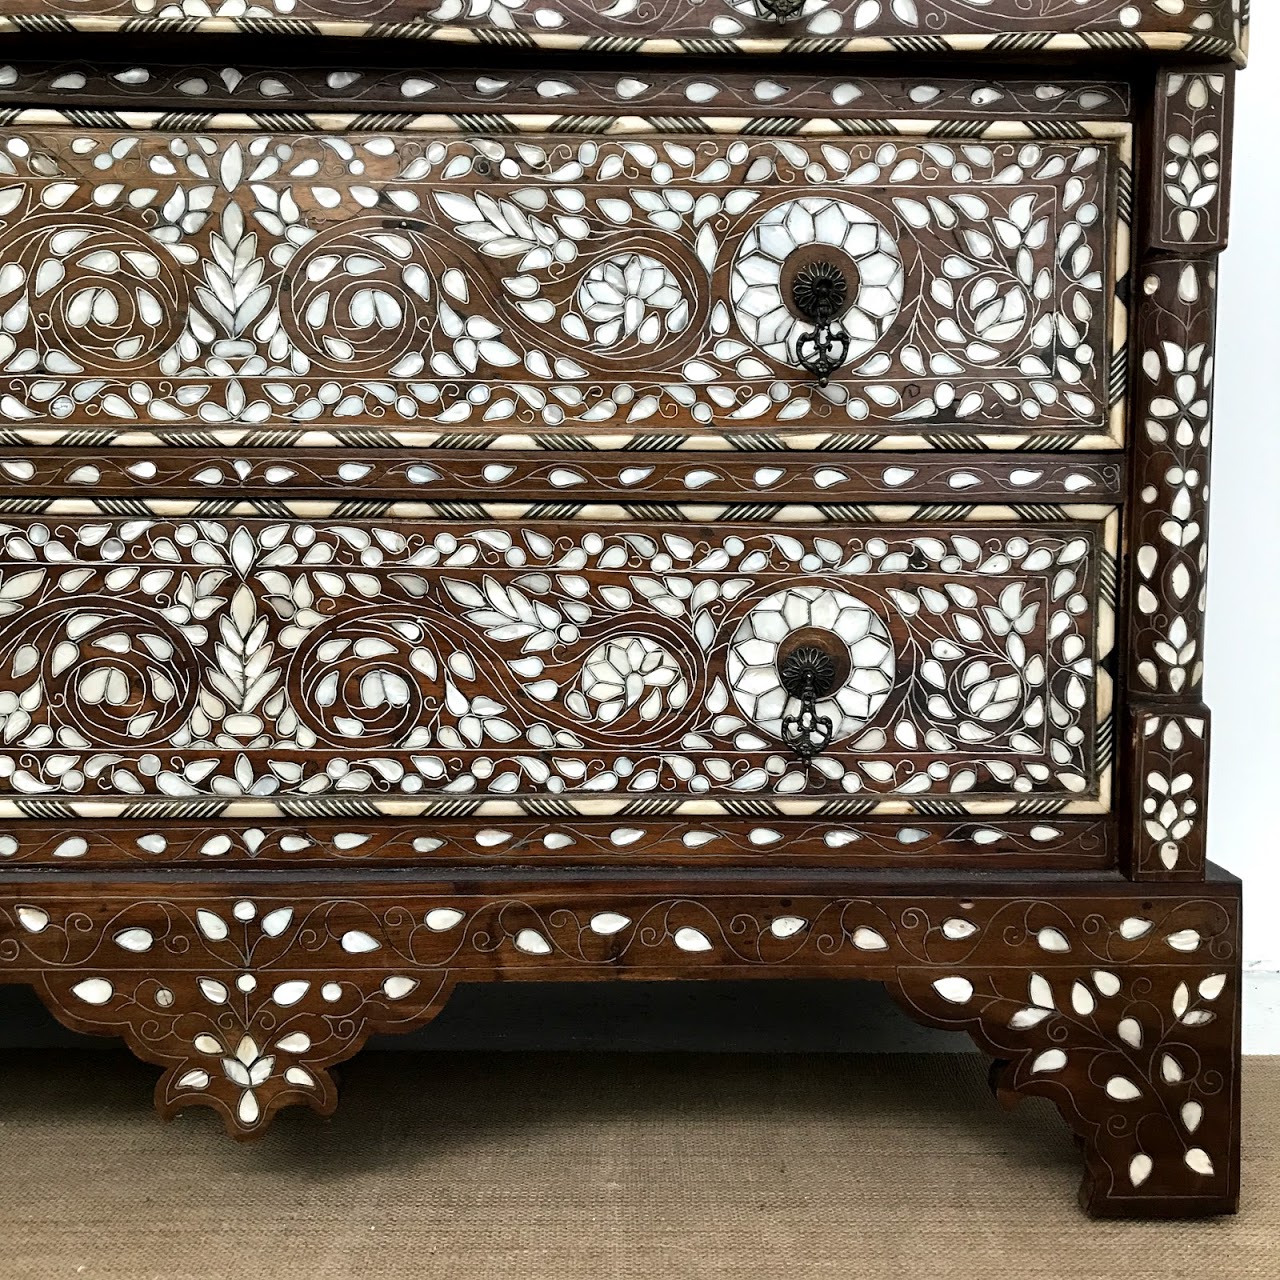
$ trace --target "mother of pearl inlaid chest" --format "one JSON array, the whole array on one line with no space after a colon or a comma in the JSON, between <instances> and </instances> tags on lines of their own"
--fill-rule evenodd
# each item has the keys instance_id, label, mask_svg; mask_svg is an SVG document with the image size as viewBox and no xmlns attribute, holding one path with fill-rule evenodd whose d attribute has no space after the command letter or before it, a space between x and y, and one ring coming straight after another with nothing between
<instances>
[{"instance_id":1,"label":"mother of pearl inlaid chest","mask_svg":"<svg viewBox=\"0 0 1280 1280\"><path fill-rule=\"evenodd\" d=\"M1051 1097L1083 1142L1086 1208L1110 1216L1230 1212L1239 1192L1239 884L1204 859L1209 714L1200 700L1217 258L1226 243L1232 80L1246 48L1247 0L585 0L0 0L0 981L30 984L69 1027L117 1036L161 1067L158 1108L212 1107L235 1137L258 1135L282 1105L336 1106L330 1070L374 1034L424 1025L461 981L843 976L881 981L916 1019L969 1032L997 1061L996 1093Z\"/></svg>"}]
</instances>

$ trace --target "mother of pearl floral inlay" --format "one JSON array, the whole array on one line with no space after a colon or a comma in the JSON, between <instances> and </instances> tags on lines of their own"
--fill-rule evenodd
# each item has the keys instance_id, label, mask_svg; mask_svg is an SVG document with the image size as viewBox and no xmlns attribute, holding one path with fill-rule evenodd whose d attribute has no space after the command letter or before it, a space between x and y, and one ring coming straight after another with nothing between
<instances>
[{"instance_id":1,"label":"mother of pearl floral inlay","mask_svg":"<svg viewBox=\"0 0 1280 1280\"><path fill-rule=\"evenodd\" d=\"M850 662L849 678L829 697L818 702L818 714L834 720L834 741L846 738L867 722L884 703L894 685L895 663L892 642L884 622L865 602L845 591L813 586L777 592L756 605L737 628L730 645L727 672L737 704L749 720L774 737L782 738L782 719L796 708L781 684L778 659L779 645L794 631L810 627L830 631L848 647Z\"/></svg>"}]
</instances>

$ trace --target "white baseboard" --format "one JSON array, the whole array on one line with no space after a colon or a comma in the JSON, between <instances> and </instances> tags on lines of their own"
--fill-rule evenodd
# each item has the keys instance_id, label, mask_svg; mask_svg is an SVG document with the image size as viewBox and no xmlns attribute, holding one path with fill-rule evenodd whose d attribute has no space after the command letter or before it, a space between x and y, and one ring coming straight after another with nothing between
<instances>
[{"instance_id":1,"label":"white baseboard","mask_svg":"<svg viewBox=\"0 0 1280 1280\"><path fill-rule=\"evenodd\" d=\"M1245 1055L1280 1055L1280 971L1254 970L1245 972L1244 987L1244 1026L1243 1031L1244 1051Z\"/></svg>"}]
</instances>

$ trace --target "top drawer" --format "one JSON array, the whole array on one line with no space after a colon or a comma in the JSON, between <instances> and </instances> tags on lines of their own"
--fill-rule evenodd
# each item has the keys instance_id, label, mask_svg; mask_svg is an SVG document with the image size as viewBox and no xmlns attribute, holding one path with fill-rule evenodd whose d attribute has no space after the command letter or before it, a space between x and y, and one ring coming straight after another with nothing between
<instances>
[{"instance_id":1,"label":"top drawer","mask_svg":"<svg viewBox=\"0 0 1280 1280\"><path fill-rule=\"evenodd\" d=\"M806 90L843 114L772 115L768 81L687 82L684 100L755 97L752 114L626 115L624 81L540 81L548 101L581 91L616 97L612 115L283 116L294 128L256 130L245 115L206 116L189 129L148 128L180 117L117 111L113 128L77 128L52 111L22 111L0 135L0 407L11 440L146 444L211 439L242 445L292 429L303 444L388 443L520 447L722 447L755 441L783 447L1115 447L1122 443L1130 133L1106 87L1074 98L1106 107L1104 120L858 119L859 86L834 82ZM839 275L848 352L825 388L799 362L796 342L813 329L796 292L816 270ZM938 86L900 86L902 96L923 102L944 96Z\"/></svg>"},{"instance_id":2,"label":"top drawer","mask_svg":"<svg viewBox=\"0 0 1280 1280\"><path fill-rule=\"evenodd\" d=\"M783 49L830 52L899 48L911 54L1007 47L1055 52L1085 48L1181 49L1193 43L1202 54L1243 60L1247 43L1248 4L1243 0L1013 0L707 0L373 0L0 0L0 29L37 30L52 17L68 27L94 31L123 29L248 30L258 34L275 26L288 35L405 36L464 42L483 40L561 48L584 47L611 52L708 54L734 50L765 54Z\"/></svg>"}]
</instances>

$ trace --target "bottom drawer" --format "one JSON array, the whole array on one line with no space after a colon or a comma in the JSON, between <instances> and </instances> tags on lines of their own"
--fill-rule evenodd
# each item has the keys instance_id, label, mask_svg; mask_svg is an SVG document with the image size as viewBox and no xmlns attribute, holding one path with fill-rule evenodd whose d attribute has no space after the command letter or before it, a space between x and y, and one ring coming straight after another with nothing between
<instances>
[{"instance_id":1,"label":"bottom drawer","mask_svg":"<svg viewBox=\"0 0 1280 1280\"><path fill-rule=\"evenodd\" d=\"M119 844L132 817L263 819L256 842L290 856L280 819L383 816L404 821L381 837L404 856L427 852L436 826L408 819L467 819L469 833L494 832L487 857L549 843L502 823L587 819L599 846L632 831L636 853L718 856L697 833L708 819L740 820L739 845L769 848L769 819L818 819L824 856L842 856L826 820L857 834L859 821L909 852L987 829L1024 834L1034 854L1036 818L1098 819L1110 811L1111 680L1117 515L1110 507L1056 507L1033 522L1006 508L946 508L947 519L923 520L917 508L774 508L766 519L734 519L732 509L582 507L559 519L442 519L435 509L388 504L384 517L347 520L24 514L4 516L0 568L0 804L12 819L60 813L115 818L106 838ZM787 689L787 664L803 649L817 650L831 688L813 699L824 726L812 760L796 748L800 699ZM636 816L665 820L661 847ZM226 841L246 849L243 823ZM328 856L312 837L308 856Z\"/></svg>"}]
</instances>

